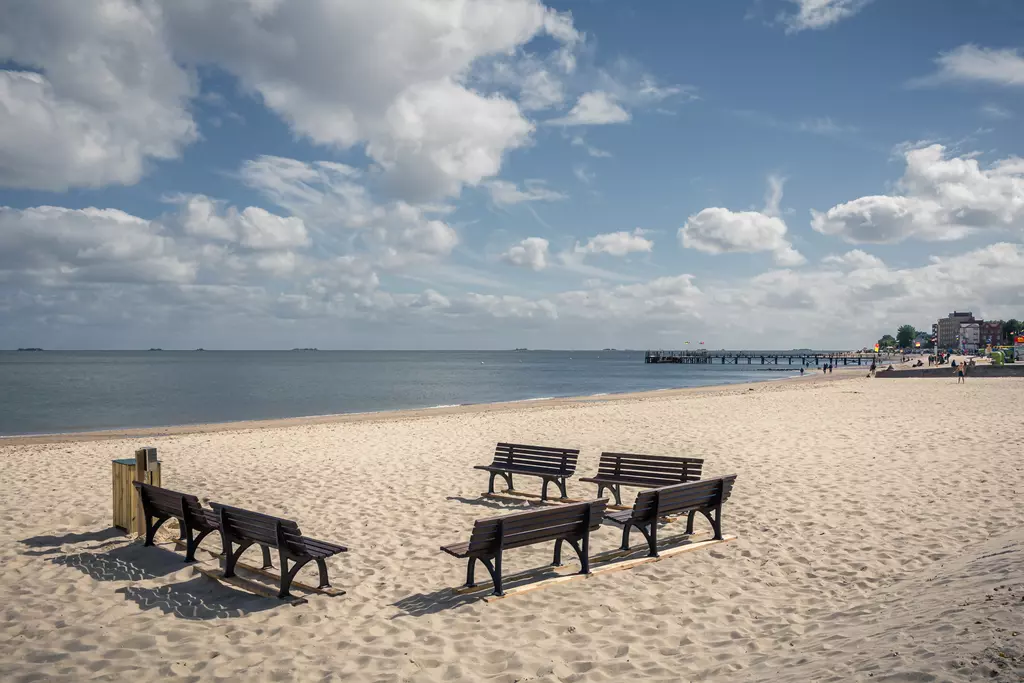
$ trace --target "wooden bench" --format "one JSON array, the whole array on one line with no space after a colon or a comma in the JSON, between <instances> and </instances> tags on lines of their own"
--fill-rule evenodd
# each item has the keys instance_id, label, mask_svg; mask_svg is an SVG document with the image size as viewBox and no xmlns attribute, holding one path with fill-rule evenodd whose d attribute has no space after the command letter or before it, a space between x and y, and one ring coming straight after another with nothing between
<instances>
[{"instance_id":1,"label":"wooden bench","mask_svg":"<svg viewBox=\"0 0 1024 683\"><path fill-rule=\"evenodd\" d=\"M651 557L658 557L657 530L659 518L669 514L688 513L686 534L692 534L695 514L699 512L705 516L713 527L715 540L722 540L721 521L723 504L729 497L737 475L728 475L699 481L642 491L638 494L632 510L605 513L605 520L623 527L623 533L621 549L626 552L629 548L629 535L632 527L638 528L647 540Z\"/></svg>"},{"instance_id":2,"label":"wooden bench","mask_svg":"<svg viewBox=\"0 0 1024 683\"><path fill-rule=\"evenodd\" d=\"M488 493L493 494L495 477L500 475L507 482L509 491L514 491L513 474L540 477L543 481L541 500L547 500L547 485L553 481L559 488L562 499L567 498L566 479L575 473L579 450L540 446L502 443L498 443L496 447L493 462L489 465L474 466L478 469L490 472Z\"/></svg>"},{"instance_id":3,"label":"wooden bench","mask_svg":"<svg viewBox=\"0 0 1024 683\"><path fill-rule=\"evenodd\" d=\"M568 542L576 552L581 564L581 574L589 574L589 533L599 528L607 503L607 499L571 504L479 520L475 523L468 542L441 547L441 550L457 558L469 558L466 587L475 587L474 572L476 560L480 560L490 573L494 586L493 595L503 595L502 576L502 556L504 550L555 540L553 566L561 566L561 550L563 542Z\"/></svg>"},{"instance_id":4,"label":"wooden bench","mask_svg":"<svg viewBox=\"0 0 1024 683\"><path fill-rule=\"evenodd\" d=\"M634 454L603 452L600 457L599 467L597 475L591 478L580 478L582 482L596 483L598 487L597 496L601 498L606 487L613 493L616 505L621 505L621 486L634 487L653 488L699 480L704 460L698 458L670 457Z\"/></svg>"},{"instance_id":5,"label":"wooden bench","mask_svg":"<svg viewBox=\"0 0 1024 683\"><path fill-rule=\"evenodd\" d=\"M330 587L325 559L349 549L343 546L316 540L303 536L296 522L217 503L210 503L218 520L218 525L222 536L225 559L224 578L234 577L237 561L244 551L254 544L261 544L264 549L264 568L270 566L268 547L278 548L280 557L280 583L279 598L290 598L289 589L298 571L310 561L316 561L319 571L320 589ZM293 562L292 567L287 566L289 561Z\"/></svg>"},{"instance_id":6,"label":"wooden bench","mask_svg":"<svg viewBox=\"0 0 1024 683\"><path fill-rule=\"evenodd\" d=\"M196 496L136 481L133 483L141 499L146 528L145 546L152 546L156 532L166 520L173 518L178 520L181 538L186 542L185 562L194 562L196 549L205 537L219 528L217 517L211 510L204 509Z\"/></svg>"}]
</instances>

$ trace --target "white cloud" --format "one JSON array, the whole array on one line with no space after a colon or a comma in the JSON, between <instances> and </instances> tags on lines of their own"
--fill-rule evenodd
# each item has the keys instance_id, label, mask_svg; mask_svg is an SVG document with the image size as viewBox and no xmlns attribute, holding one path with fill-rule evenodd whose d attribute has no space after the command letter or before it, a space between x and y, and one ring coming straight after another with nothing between
<instances>
[{"instance_id":1,"label":"white cloud","mask_svg":"<svg viewBox=\"0 0 1024 683\"><path fill-rule=\"evenodd\" d=\"M543 182L538 180L527 180L522 189L512 182L500 180L486 182L486 187L490 194L492 201L499 206L506 206L525 202L546 201L557 201L567 199L567 195L547 188Z\"/></svg>"},{"instance_id":2,"label":"white cloud","mask_svg":"<svg viewBox=\"0 0 1024 683\"><path fill-rule=\"evenodd\" d=\"M906 169L896 188L898 194L866 196L833 207L825 212L812 211L812 228L823 234L838 236L851 243L895 243L911 238L929 241L955 240L982 230L1024 231L1024 160L1013 156L996 162L986 169L972 156L948 157L946 148L939 144L905 151Z\"/></svg>"},{"instance_id":3,"label":"white cloud","mask_svg":"<svg viewBox=\"0 0 1024 683\"><path fill-rule=\"evenodd\" d=\"M535 271L540 271L547 267L547 262L549 243L547 239L536 237L528 237L512 247L502 255L503 260L517 266L530 268Z\"/></svg>"},{"instance_id":4,"label":"white cloud","mask_svg":"<svg viewBox=\"0 0 1024 683\"><path fill-rule=\"evenodd\" d=\"M783 195L786 178L775 174L770 174L767 178L768 187L765 196L765 206L763 213L769 216L781 216L780 206Z\"/></svg>"},{"instance_id":5,"label":"white cloud","mask_svg":"<svg viewBox=\"0 0 1024 683\"><path fill-rule=\"evenodd\" d=\"M781 218L754 211L735 212L725 208L709 207L689 217L678 233L683 246L710 254L772 252L777 264L787 266L800 265L805 259L794 250L786 238L787 226Z\"/></svg>"},{"instance_id":6,"label":"white cloud","mask_svg":"<svg viewBox=\"0 0 1024 683\"><path fill-rule=\"evenodd\" d=\"M985 116L991 119L998 120L1005 120L1013 118L1013 112L1003 107L992 103L984 104L980 109L980 112Z\"/></svg>"},{"instance_id":7,"label":"white cloud","mask_svg":"<svg viewBox=\"0 0 1024 683\"><path fill-rule=\"evenodd\" d=\"M581 183L590 185L596 178L596 175L592 172L589 169L585 164L578 164L573 166L573 174Z\"/></svg>"},{"instance_id":8,"label":"white cloud","mask_svg":"<svg viewBox=\"0 0 1024 683\"><path fill-rule=\"evenodd\" d=\"M248 207L240 211L234 207L224 207L222 203L201 195L171 197L172 202L181 203L181 221L184 232L189 235L214 240L233 242L250 249L259 250L285 249L308 246L310 239L302 218L278 216L258 207Z\"/></svg>"},{"instance_id":9,"label":"white cloud","mask_svg":"<svg viewBox=\"0 0 1024 683\"><path fill-rule=\"evenodd\" d=\"M979 82L1005 86L1024 86L1024 56L1016 49L994 49L967 44L941 54L935 59L938 69L934 74L911 81L911 85L924 86L953 81L970 82Z\"/></svg>"},{"instance_id":10,"label":"white cloud","mask_svg":"<svg viewBox=\"0 0 1024 683\"><path fill-rule=\"evenodd\" d=\"M555 297L562 318L577 317L590 320L647 321L667 318L676 319L683 317L700 318L699 309L704 299L703 293L693 282L693 276L688 274L657 278L647 282L629 285L620 285L610 288L595 287L591 289L564 292Z\"/></svg>"},{"instance_id":11,"label":"white cloud","mask_svg":"<svg viewBox=\"0 0 1024 683\"><path fill-rule=\"evenodd\" d=\"M258 207L247 207L237 215L241 236L241 245L257 250L276 249L284 249L309 245L310 241L304 223L300 218L278 216Z\"/></svg>"},{"instance_id":12,"label":"white cloud","mask_svg":"<svg viewBox=\"0 0 1024 683\"><path fill-rule=\"evenodd\" d=\"M97 0L93 2L42 2L0 3L0 63L7 62L9 70L0 72L0 186L61 191L71 187L98 187L110 184L130 185L141 179L149 160L173 159L198 136L187 105L195 90L186 72L176 64L162 36L161 14L153 3L128 0Z\"/></svg>"},{"instance_id":13,"label":"white cloud","mask_svg":"<svg viewBox=\"0 0 1024 683\"><path fill-rule=\"evenodd\" d=\"M591 91L583 94L569 112L563 117L548 120L547 123L553 125L571 126L584 125L596 125L624 123L631 120L631 115L618 103L613 95L603 91Z\"/></svg>"},{"instance_id":14,"label":"white cloud","mask_svg":"<svg viewBox=\"0 0 1024 683\"><path fill-rule=\"evenodd\" d=\"M559 68L559 64L543 60L533 55L517 55L511 58L496 60L481 67L475 77L484 85L504 87L518 92L520 106L525 111L541 111L562 105L565 100L565 85L560 74L556 72Z\"/></svg>"},{"instance_id":15,"label":"white cloud","mask_svg":"<svg viewBox=\"0 0 1024 683\"><path fill-rule=\"evenodd\" d=\"M557 307L548 299L530 300L520 296L504 295L484 295L476 293L470 293L460 302L452 306L455 313L482 313L500 319L509 318L520 319L543 318L553 320L558 318Z\"/></svg>"},{"instance_id":16,"label":"white cloud","mask_svg":"<svg viewBox=\"0 0 1024 683\"><path fill-rule=\"evenodd\" d=\"M609 158L613 156L610 152L601 149L589 144L583 137L576 135L571 140L571 144L574 146L581 146L586 150L589 156L597 158Z\"/></svg>"},{"instance_id":17,"label":"white cloud","mask_svg":"<svg viewBox=\"0 0 1024 683\"><path fill-rule=\"evenodd\" d=\"M245 89L260 95L266 105L281 116L295 132L318 144L346 148L365 142L367 155L385 171L385 179L400 196L411 201L457 194L463 185L473 185L498 173L505 153L527 143L533 127L512 100L471 90L465 82L475 61L512 54L535 37L546 33L562 45L574 45L579 38L568 15L557 14L536 0L478 0L450 3L397 0L385 3L338 3L331 0L311 0L301 3L271 2L225 4L219 0L161 0L174 49L189 63L213 63L238 77ZM546 97L539 81L533 89L535 97Z\"/></svg>"},{"instance_id":18,"label":"white cloud","mask_svg":"<svg viewBox=\"0 0 1024 683\"><path fill-rule=\"evenodd\" d=\"M698 99L695 87L682 85L662 85L636 61L625 57L618 57L605 68L598 70L594 86L588 90L602 92L616 102L630 108L649 107L665 103L668 99L676 99L686 101Z\"/></svg>"},{"instance_id":19,"label":"white cloud","mask_svg":"<svg viewBox=\"0 0 1024 683\"><path fill-rule=\"evenodd\" d=\"M361 246L363 256L383 268L398 269L416 262L433 261L449 254L459 241L457 231L436 216L447 211L449 207L424 204L411 204L404 201L377 201L363 183L362 174L351 167L331 162L308 163L279 157L263 156L244 163L239 175L247 185L264 193L267 197L323 236L337 248L355 238L356 244L343 247L350 250Z\"/></svg>"},{"instance_id":20,"label":"white cloud","mask_svg":"<svg viewBox=\"0 0 1024 683\"><path fill-rule=\"evenodd\" d=\"M386 172L393 188L399 195L416 200L448 195L457 195L463 185L475 185L499 172L505 151L524 146L533 130L533 125L523 117L515 103L497 96L483 97L452 81L444 81L414 86L402 93L386 112L384 130L370 137L366 151Z\"/></svg>"},{"instance_id":21,"label":"white cloud","mask_svg":"<svg viewBox=\"0 0 1024 683\"><path fill-rule=\"evenodd\" d=\"M678 233L682 246L711 254L771 252L776 264L788 267L802 265L807 260L790 243L787 237L788 228L781 216L780 206L784 191L785 178L771 173L767 179L768 186L765 196L765 207L763 211L735 211L719 207L708 207L689 217Z\"/></svg>"},{"instance_id":22,"label":"white cloud","mask_svg":"<svg viewBox=\"0 0 1024 683\"><path fill-rule=\"evenodd\" d=\"M22 210L0 206L0 273L11 279L16 275L49 287L72 282L144 283L187 283L195 280L199 263L184 254L159 224L136 217L119 210L90 208L79 210L50 206L41 206Z\"/></svg>"},{"instance_id":23,"label":"white cloud","mask_svg":"<svg viewBox=\"0 0 1024 683\"><path fill-rule=\"evenodd\" d=\"M876 256L867 253L861 250L852 250L840 255L828 255L821 260L824 264L836 266L842 268L860 269L877 268L881 268L885 266L884 262Z\"/></svg>"},{"instance_id":24,"label":"white cloud","mask_svg":"<svg viewBox=\"0 0 1024 683\"><path fill-rule=\"evenodd\" d=\"M805 30L815 30L827 28L843 20L854 16L873 0L789 0L797 6L794 12L781 17L787 28L787 32L797 32Z\"/></svg>"},{"instance_id":25,"label":"white cloud","mask_svg":"<svg viewBox=\"0 0 1024 683\"><path fill-rule=\"evenodd\" d=\"M582 246L578 241L573 249L574 253L582 255L605 254L620 257L637 252L652 252L653 242L645 237L646 231L637 227L633 232L622 231L597 235L591 238Z\"/></svg>"}]
</instances>

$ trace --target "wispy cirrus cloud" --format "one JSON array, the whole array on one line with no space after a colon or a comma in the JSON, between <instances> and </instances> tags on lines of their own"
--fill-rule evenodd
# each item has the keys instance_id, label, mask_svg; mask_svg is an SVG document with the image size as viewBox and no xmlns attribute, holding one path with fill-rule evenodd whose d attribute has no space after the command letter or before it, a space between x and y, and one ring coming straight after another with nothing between
<instances>
[{"instance_id":1,"label":"wispy cirrus cloud","mask_svg":"<svg viewBox=\"0 0 1024 683\"><path fill-rule=\"evenodd\" d=\"M1007 87L1024 87L1024 56L1019 49L1002 49L981 47L973 44L965 44L947 52L942 53L934 60L938 68L934 73L912 80L907 84L911 87L925 87L954 82L969 83L983 83Z\"/></svg>"},{"instance_id":2,"label":"wispy cirrus cloud","mask_svg":"<svg viewBox=\"0 0 1024 683\"><path fill-rule=\"evenodd\" d=\"M846 19L853 17L874 0L788 0L797 7L793 11L779 15L780 22L784 24L788 33L796 33L807 30L821 30L832 26Z\"/></svg>"}]
</instances>

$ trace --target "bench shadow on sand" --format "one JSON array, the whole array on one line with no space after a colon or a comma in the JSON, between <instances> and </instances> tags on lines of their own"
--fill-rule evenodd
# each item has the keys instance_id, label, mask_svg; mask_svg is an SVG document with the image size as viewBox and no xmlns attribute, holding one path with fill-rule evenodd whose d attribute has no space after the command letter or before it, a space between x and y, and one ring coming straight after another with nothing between
<instances>
[{"instance_id":1,"label":"bench shadow on sand","mask_svg":"<svg viewBox=\"0 0 1024 683\"><path fill-rule=\"evenodd\" d=\"M229 587L201 576L184 582L160 586L153 588L130 586L115 591L124 595L126 600L134 601L142 611L157 609L166 614L189 620L203 620L239 617L256 612L277 608L285 604L273 598L259 596Z\"/></svg>"},{"instance_id":2,"label":"bench shadow on sand","mask_svg":"<svg viewBox=\"0 0 1024 683\"><path fill-rule=\"evenodd\" d=\"M24 545L40 550L24 551L29 555L46 557L52 564L77 570L100 582L139 582L167 577L182 571L191 572L192 565L185 563L183 555L158 545L147 547L138 542L131 542L119 529L110 528L97 531L54 536L38 536L21 540ZM279 607L286 604L275 599L249 593L201 576L190 577L186 580L157 586L128 585L115 591L145 610L160 609L163 613L190 620L203 620L235 617ZM61 549L66 544L97 542L76 551L67 552Z\"/></svg>"},{"instance_id":3,"label":"bench shadow on sand","mask_svg":"<svg viewBox=\"0 0 1024 683\"><path fill-rule=\"evenodd\" d=\"M114 527L109 527L101 530L82 533L70 533L62 535L42 535L21 540L21 543L31 548L40 550L26 550L23 554L31 556L40 556L60 554L62 545L91 542L95 541L101 543L88 549L93 550L115 544L117 540L126 538L124 532Z\"/></svg>"}]
</instances>

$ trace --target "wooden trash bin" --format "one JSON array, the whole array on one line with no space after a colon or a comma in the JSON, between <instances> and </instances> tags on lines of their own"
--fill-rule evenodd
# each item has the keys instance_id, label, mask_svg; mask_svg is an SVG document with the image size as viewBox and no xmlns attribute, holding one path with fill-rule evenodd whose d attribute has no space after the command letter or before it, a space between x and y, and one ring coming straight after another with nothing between
<instances>
[{"instance_id":1,"label":"wooden trash bin","mask_svg":"<svg viewBox=\"0 0 1024 683\"><path fill-rule=\"evenodd\" d=\"M157 486L162 486L160 462L156 459L156 448L144 448L137 450L135 458L116 459L112 461L112 486L113 526L130 533L139 533L138 528L144 528L144 523L139 516L139 508L138 495L132 483L137 480ZM143 475L140 479L137 473L141 464Z\"/></svg>"}]
</instances>

